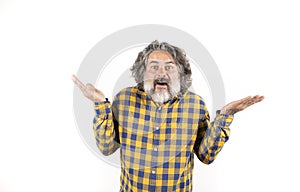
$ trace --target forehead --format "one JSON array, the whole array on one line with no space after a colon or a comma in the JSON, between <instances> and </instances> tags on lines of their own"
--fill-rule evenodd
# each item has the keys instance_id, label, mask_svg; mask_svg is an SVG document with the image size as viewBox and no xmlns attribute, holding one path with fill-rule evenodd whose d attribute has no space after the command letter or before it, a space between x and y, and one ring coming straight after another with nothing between
<instances>
[{"instance_id":1,"label":"forehead","mask_svg":"<svg viewBox=\"0 0 300 192\"><path fill-rule=\"evenodd\" d=\"M148 57L148 61L154 60L159 61L173 61L175 64L174 59L171 55L171 54L166 51L162 50L157 50L152 52L151 52L149 56Z\"/></svg>"}]
</instances>

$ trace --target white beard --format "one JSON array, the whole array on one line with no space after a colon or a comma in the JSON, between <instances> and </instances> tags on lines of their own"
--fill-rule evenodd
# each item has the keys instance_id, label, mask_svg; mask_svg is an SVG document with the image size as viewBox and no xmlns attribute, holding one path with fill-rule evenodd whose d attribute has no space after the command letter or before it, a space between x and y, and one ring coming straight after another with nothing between
<instances>
[{"instance_id":1,"label":"white beard","mask_svg":"<svg viewBox=\"0 0 300 192\"><path fill-rule=\"evenodd\" d=\"M151 97L154 102L160 104L162 104L167 101L171 99L171 94L168 92L161 93L157 92L156 92L152 94Z\"/></svg>"},{"instance_id":2,"label":"white beard","mask_svg":"<svg viewBox=\"0 0 300 192\"><path fill-rule=\"evenodd\" d=\"M169 85L168 88L169 88L168 91L161 92L157 91L154 91L154 87L153 82L145 81L144 82L144 89L146 93L150 96L155 103L162 104L170 100L171 99L180 92L180 82L178 79L175 83L174 81L174 85Z\"/></svg>"}]
</instances>

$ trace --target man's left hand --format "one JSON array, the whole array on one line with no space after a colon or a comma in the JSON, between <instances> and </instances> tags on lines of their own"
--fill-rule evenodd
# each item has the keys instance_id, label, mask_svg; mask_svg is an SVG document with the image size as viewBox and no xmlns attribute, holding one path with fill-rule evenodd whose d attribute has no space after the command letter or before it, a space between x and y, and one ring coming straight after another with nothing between
<instances>
[{"instance_id":1,"label":"man's left hand","mask_svg":"<svg viewBox=\"0 0 300 192\"><path fill-rule=\"evenodd\" d=\"M225 114L232 115L247 108L248 107L263 100L264 98L264 96L261 96L258 95L254 96L249 96L245 98L235 101L232 102L224 106L221 110L220 114Z\"/></svg>"}]
</instances>

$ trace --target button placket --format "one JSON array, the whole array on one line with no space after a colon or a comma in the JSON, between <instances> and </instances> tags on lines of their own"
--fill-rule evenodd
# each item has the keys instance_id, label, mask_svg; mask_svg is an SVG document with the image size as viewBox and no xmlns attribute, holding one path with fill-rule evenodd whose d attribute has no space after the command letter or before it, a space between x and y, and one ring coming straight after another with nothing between
<instances>
[{"instance_id":1,"label":"button placket","mask_svg":"<svg viewBox=\"0 0 300 192\"><path fill-rule=\"evenodd\" d=\"M152 154L151 167L150 184L151 185L155 186L156 182L157 175L156 174L156 170L158 157L158 147L159 143L160 127L161 121L162 107L157 107L156 109L155 116L155 120L153 130L153 147Z\"/></svg>"}]
</instances>

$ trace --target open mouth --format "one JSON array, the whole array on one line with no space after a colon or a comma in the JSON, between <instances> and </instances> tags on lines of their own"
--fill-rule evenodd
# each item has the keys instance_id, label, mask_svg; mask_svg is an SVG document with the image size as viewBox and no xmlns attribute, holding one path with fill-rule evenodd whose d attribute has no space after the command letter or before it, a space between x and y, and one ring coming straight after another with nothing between
<instances>
[{"instance_id":1,"label":"open mouth","mask_svg":"<svg viewBox=\"0 0 300 192\"><path fill-rule=\"evenodd\" d=\"M156 82L154 86L156 91L159 90L167 90L168 88L168 83L164 82Z\"/></svg>"}]
</instances>

